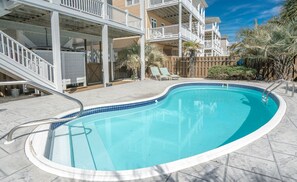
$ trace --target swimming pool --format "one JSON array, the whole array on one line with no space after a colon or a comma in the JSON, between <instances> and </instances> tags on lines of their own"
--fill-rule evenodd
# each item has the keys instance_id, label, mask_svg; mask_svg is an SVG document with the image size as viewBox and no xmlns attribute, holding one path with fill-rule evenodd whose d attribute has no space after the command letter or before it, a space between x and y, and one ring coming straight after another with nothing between
<instances>
[{"instance_id":1,"label":"swimming pool","mask_svg":"<svg viewBox=\"0 0 297 182\"><path fill-rule=\"evenodd\" d=\"M271 124L269 121L276 117L276 113L280 111L280 98L272 94L267 104L262 102L262 89L255 87L233 84L226 85L219 83L187 83L172 86L159 96L150 99L132 103L118 104L111 106L97 107L86 110L84 116L70 122L51 126L53 130L45 147L45 158L60 166L67 166L66 169L89 171L98 171L109 176L115 171L126 175L133 171L142 173L146 170L158 167L163 167L164 173L195 165L199 160L185 164L195 158L205 156L200 161L206 161L216 156L222 155L249 143L265 134L264 130L270 131L279 121ZM139 178L149 177L147 173ZM263 126L271 126L265 129ZM256 132L261 130L262 134ZM238 141L242 142L241 146Z\"/></svg>"}]
</instances>

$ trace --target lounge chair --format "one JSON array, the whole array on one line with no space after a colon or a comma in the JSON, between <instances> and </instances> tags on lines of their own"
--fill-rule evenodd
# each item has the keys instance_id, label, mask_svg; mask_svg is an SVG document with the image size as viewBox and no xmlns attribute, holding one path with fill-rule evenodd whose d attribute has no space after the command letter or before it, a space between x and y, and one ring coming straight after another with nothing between
<instances>
[{"instance_id":1,"label":"lounge chair","mask_svg":"<svg viewBox=\"0 0 297 182\"><path fill-rule=\"evenodd\" d=\"M150 67L151 72L152 76L152 77L156 77L154 78L161 81L163 79L169 80L169 77L165 75L162 75L159 71L158 67Z\"/></svg>"},{"instance_id":2,"label":"lounge chair","mask_svg":"<svg viewBox=\"0 0 297 182\"><path fill-rule=\"evenodd\" d=\"M164 75L165 75L171 78L172 79L178 79L181 77L179 76L174 74L170 74L167 68L165 66L164 68L160 68L161 74Z\"/></svg>"}]
</instances>

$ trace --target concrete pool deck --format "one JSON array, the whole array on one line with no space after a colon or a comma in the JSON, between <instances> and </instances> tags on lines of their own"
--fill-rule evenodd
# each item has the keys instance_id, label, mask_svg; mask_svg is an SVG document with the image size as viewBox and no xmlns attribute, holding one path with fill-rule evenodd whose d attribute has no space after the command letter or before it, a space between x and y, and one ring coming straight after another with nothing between
<instances>
[{"instance_id":1,"label":"concrete pool deck","mask_svg":"<svg viewBox=\"0 0 297 182\"><path fill-rule=\"evenodd\" d=\"M276 92L283 97L287 104L287 109L286 114L280 124L269 133L251 144L234 152L211 161L186 169L170 174L146 179L140 181L236 181L297 181L297 94L293 97L286 96L284 88L280 87ZM27 121L52 117L63 112L76 108L77 105L58 96L52 95L0 104L0 139L14 126ZM59 177L43 171L31 163L27 158L24 152L24 144L27 137L24 133L28 133L34 128L27 128L16 132L15 136L19 136L15 143L8 145L4 145L4 139L0 140L0 181L75 181L75 180ZM162 81L148 80L110 87L71 94L74 97L82 101L85 106L127 101L154 96L164 91L165 88L176 83L192 81L198 81L198 79L182 79L178 81ZM239 82L262 87L266 87L269 84L262 82Z\"/></svg>"}]
</instances>

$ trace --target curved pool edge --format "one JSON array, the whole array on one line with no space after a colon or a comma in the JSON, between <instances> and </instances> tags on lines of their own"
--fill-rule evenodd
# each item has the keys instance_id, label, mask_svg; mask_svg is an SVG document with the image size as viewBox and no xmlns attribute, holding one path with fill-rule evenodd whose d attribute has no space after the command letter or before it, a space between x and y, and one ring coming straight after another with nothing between
<instances>
[{"instance_id":1,"label":"curved pool edge","mask_svg":"<svg viewBox=\"0 0 297 182\"><path fill-rule=\"evenodd\" d=\"M113 171L100 171L86 170L65 166L51 161L44 157L44 154L46 150L46 142L48 138L48 132L36 132L39 131L49 129L51 125L45 125L37 127L34 131L27 139L25 145L25 152L30 161L39 168L47 172L63 177L83 180L102 181L108 181L131 180L147 178L171 173L203 163L232 152L249 144L265 135L278 125L282 119L286 111L286 104L283 98L274 92L272 93L279 103L279 107L274 116L264 125L257 130L244 137L215 149L191 157L155 166L133 170ZM165 89L162 93L152 97L133 101L109 104L104 104L89 106L84 109L90 109L100 107L116 105L136 103L139 102L152 100L164 96L174 87L180 85L205 83L209 82L183 82L181 83L173 84ZM258 86L253 86L242 83L228 83L231 84L241 86L246 86L252 88L265 89ZM62 117L77 111L77 109L68 111L58 115L57 117ZM210 82L212 85L213 83L220 84L224 84L227 82Z\"/></svg>"}]
</instances>

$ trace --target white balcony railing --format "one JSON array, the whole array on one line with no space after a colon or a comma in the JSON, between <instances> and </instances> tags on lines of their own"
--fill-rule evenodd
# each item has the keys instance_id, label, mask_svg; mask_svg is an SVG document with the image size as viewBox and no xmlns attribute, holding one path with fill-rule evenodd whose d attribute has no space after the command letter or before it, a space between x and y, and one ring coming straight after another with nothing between
<instances>
[{"instance_id":1,"label":"white balcony railing","mask_svg":"<svg viewBox=\"0 0 297 182\"><path fill-rule=\"evenodd\" d=\"M182 37L188 40L196 41L201 42L201 38L197 35L189 30L187 26L185 25L182 26L181 31L179 31L179 26L177 23L176 25L164 26L162 27L152 28L148 30L148 39L151 41L160 41L165 39L168 40L173 39L177 39L179 36L179 32L181 33Z\"/></svg>"},{"instance_id":2,"label":"white balcony railing","mask_svg":"<svg viewBox=\"0 0 297 182\"><path fill-rule=\"evenodd\" d=\"M219 52L222 52L223 50L221 46L219 41L215 41L207 40L205 42L205 48L208 49L213 49Z\"/></svg>"},{"instance_id":3,"label":"white balcony railing","mask_svg":"<svg viewBox=\"0 0 297 182\"><path fill-rule=\"evenodd\" d=\"M111 5L108 5L107 10L108 19L118 23L120 23L131 27L140 29L141 25L141 18L138 17L131 14L127 11L125 11L121 9L115 7Z\"/></svg>"},{"instance_id":4,"label":"white balcony railing","mask_svg":"<svg viewBox=\"0 0 297 182\"><path fill-rule=\"evenodd\" d=\"M187 9L192 12L194 16L202 22L205 23L203 15L199 13L198 8L194 6L192 2L189 0L182 0L182 2ZM156 8L160 7L160 8L167 5L175 4L179 2L179 0L149 0L148 8Z\"/></svg>"},{"instance_id":5,"label":"white balcony railing","mask_svg":"<svg viewBox=\"0 0 297 182\"><path fill-rule=\"evenodd\" d=\"M149 3L149 8L153 8L165 5L172 4L172 3L176 3L180 0L150 0Z\"/></svg>"},{"instance_id":6,"label":"white balcony railing","mask_svg":"<svg viewBox=\"0 0 297 182\"><path fill-rule=\"evenodd\" d=\"M149 29L148 35L150 40L169 39L172 38L178 38L179 34L179 26L177 25L169 25L171 26L166 26L154 28Z\"/></svg>"},{"instance_id":7,"label":"white balcony railing","mask_svg":"<svg viewBox=\"0 0 297 182\"><path fill-rule=\"evenodd\" d=\"M61 0L61 5L73 9L86 13L101 17L102 17L103 7L103 2L102 2L98 0Z\"/></svg>"},{"instance_id":8,"label":"white balcony railing","mask_svg":"<svg viewBox=\"0 0 297 182\"><path fill-rule=\"evenodd\" d=\"M93 15L99 17L104 18L103 13L104 4L102 1L98 0L61 0L61 6L62 6L79 11L85 13ZM131 27L139 29L141 29L141 18L133 15L128 12L108 4L107 7L106 18L114 22L115 22Z\"/></svg>"},{"instance_id":9,"label":"white balcony railing","mask_svg":"<svg viewBox=\"0 0 297 182\"><path fill-rule=\"evenodd\" d=\"M207 24L205 28L205 31L213 31L215 33L220 37L221 37L221 33L220 33L219 29L214 26L210 24Z\"/></svg>"}]
</instances>

